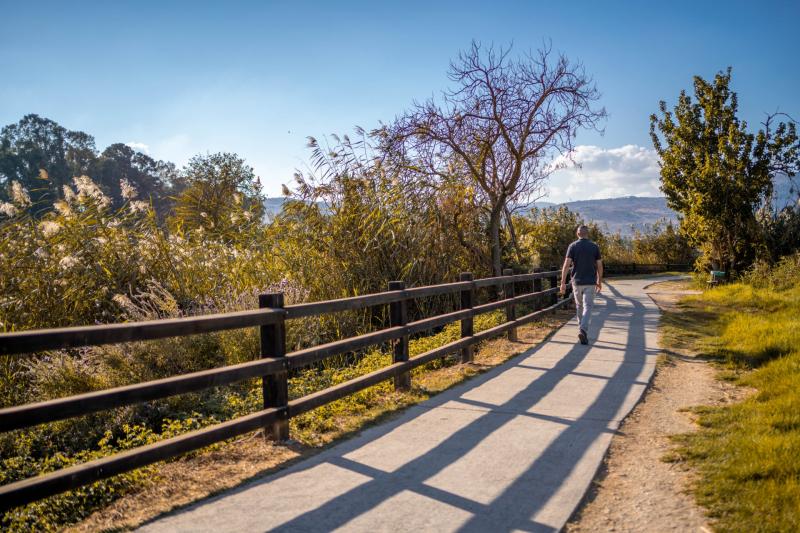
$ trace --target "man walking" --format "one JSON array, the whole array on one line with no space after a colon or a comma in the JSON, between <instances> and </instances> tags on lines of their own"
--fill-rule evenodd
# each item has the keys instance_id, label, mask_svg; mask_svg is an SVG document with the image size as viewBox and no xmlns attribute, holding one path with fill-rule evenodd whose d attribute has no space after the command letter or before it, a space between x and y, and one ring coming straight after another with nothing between
<instances>
[{"instance_id":1,"label":"man walking","mask_svg":"<svg viewBox=\"0 0 800 533\"><path fill-rule=\"evenodd\" d=\"M586 225L580 225L577 229L578 240L569 245L564 263L562 267L560 291L563 295L566 290L566 279L567 271L571 268L573 292L576 304L579 332L578 336L581 344L588 345L588 331L595 292L600 292L602 288L603 266L599 246L588 238L589 230Z\"/></svg>"}]
</instances>

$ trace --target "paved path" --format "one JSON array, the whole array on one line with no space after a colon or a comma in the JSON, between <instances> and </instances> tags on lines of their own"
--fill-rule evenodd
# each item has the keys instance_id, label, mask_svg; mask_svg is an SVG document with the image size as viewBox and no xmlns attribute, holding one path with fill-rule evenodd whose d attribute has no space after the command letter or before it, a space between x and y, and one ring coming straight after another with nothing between
<instances>
[{"instance_id":1,"label":"paved path","mask_svg":"<svg viewBox=\"0 0 800 533\"><path fill-rule=\"evenodd\" d=\"M557 531L565 524L589 487L616 429L643 393L653 373L657 354L656 334L659 311L643 290L652 280L614 280L597 299L588 347L577 344L574 320L559 330L551 340L496 368L408 410L393 421L369 429L354 438L283 470L145 525L144 531L356 531Z\"/></svg>"}]
</instances>

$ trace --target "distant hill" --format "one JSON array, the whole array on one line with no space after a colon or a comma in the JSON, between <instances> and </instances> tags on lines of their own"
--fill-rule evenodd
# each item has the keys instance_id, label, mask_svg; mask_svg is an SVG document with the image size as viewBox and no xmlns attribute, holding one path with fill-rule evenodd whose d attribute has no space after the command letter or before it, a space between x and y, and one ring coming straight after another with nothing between
<instances>
[{"instance_id":1,"label":"distant hill","mask_svg":"<svg viewBox=\"0 0 800 533\"><path fill-rule=\"evenodd\" d=\"M268 221L274 218L279 213L282 211L283 207L287 200L285 197L269 197L264 200L263 204L265 209L264 214L264 220ZM324 213L325 208L322 202L318 202L318 204Z\"/></svg>"},{"instance_id":2,"label":"distant hill","mask_svg":"<svg viewBox=\"0 0 800 533\"><path fill-rule=\"evenodd\" d=\"M281 211L286 200L285 198L281 197L273 197L264 199L265 216L270 218L273 217Z\"/></svg>"},{"instance_id":3,"label":"distant hill","mask_svg":"<svg viewBox=\"0 0 800 533\"><path fill-rule=\"evenodd\" d=\"M599 224L601 228L614 232L620 231L624 235L629 235L633 233L632 229L643 229L645 225L652 224L661 219L667 219L677 223L677 214L667 206L665 197L644 197L628 196L615 198L574 201L561 204L543 201L538 201L531 204L517 212L522 213L533 207L543 208L564 205L574 212L578 213L587 221L593 221ZM788 179L779 179L775 185L776 203L780 206L797 203L798 193L794 190ZM281 198L266 198L265 203L267 215L274 214L280 211L285 200Z\"/></svg>"},{"instance_id":4,"label":"distant hill","mask_svg":"<svg viewBox=\"0 0 800 533\"><path fill-rule=\"evenodd\" d=\"M594 221L613 232L620 231L624 234L632 234L631 225L641 229L646 224L651 224L662 218L677 220L675 213L667 207L664 198L634 197L628 197L568 202L564 204L572 211L579 213L586 221ZM281 211L285 198L267 198L264 203L266 216L271 217ZM527 207L553 207L561 204L538 201Z\"/></svg>"},{"instance_id":5,"label":"distant hill","mask_svg":"<svg viewBox=\"0 0 800 533\"><path fill-rule=\"evenodd\" d=\"M652 224L661 219L667 219L677 223L677 214L667 206L665 197L643 197L629 196L627 197L569 202L565 204L569 209L580 214L586 221L594 221L602 227L606 227L612 232L619 231L624 234L633 234L632 228L642 229L648 224Z\"/></svg>"},{"instance_id":6,"label":"distant hill","mask_svg":"<svg viewBox=\"0 0 800 533\"><path fill-rule=\"evenodd\" d=\"M563 204L567 206L571 211L579 213L587 221L593 221L613 232L619 231L624 235L632 234L632 228L641 229L647 224L652 224L660 219L667 219L677 223L677 214L667 206L665 197L640 197L630 196L625 197L567 202ZM774 205L781 208L787 205L796 205L798 201L798 187L786 177L779 176L776 180L774 192ZM531 207L551 207L555 204L547 202L535 202Z\"/></svg>"},{"instance_id":7,"label":"distant hill","mask_svg":"<svg viewBox=\"0 0 800 533\"><path fill-rule=\"evenodd\" d=\"M652 224L661 219L667 219L677 223L677 216L675 212L668 208L664 197L643 197L629 196L615 198L575 201L558 204L547 202L536 202L527 207L536 207L543 208L564 205L571 211L578 213L587 222L594 221L602 228L614 232L620 231L624 235L629 235L633 233L633 228L642 229L648 224Z\"/></svg>"}]
</instances>

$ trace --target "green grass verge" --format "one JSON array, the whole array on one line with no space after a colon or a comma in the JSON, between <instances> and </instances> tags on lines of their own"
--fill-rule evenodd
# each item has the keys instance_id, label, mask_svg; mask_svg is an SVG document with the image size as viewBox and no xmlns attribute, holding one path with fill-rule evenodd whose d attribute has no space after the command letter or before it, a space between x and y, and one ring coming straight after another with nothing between
<instances>
[{"instance_id":1,"label":"green grass verge","mask_svg":"<svg viewBox=\"0 0 800 533\"><path fill-rule=\"evenodd\" d=\"M665 313L662 325L662 340L677 351L688 349L716 359L721 363L721 377L755 389L755 393L740 403L726 406L695 408L701 430L693 433L677 436L678 449L665 460L686 460L699 474L694 484L694 492L699 503L707 508L716 529L723 531L800 531L800 284L795 283L776 290L766 283L759 287L737 282L682 300L680 313Z\"/></svg>"}]
</instances>

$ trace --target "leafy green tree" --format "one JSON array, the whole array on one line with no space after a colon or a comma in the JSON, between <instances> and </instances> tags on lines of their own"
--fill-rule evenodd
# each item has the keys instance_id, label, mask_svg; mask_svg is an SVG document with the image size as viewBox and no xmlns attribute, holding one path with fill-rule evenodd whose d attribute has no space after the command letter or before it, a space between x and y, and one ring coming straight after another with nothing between
<instances>
[{"instance_id":1,"label":"leafy green tree","mask_svg":"<svg viewBox=\"0 0 800 533\"><path fill-rule=\"evenodd\" d=\"M40 212L49 210L55 202L64 198L64 187L71 185L73 177L86 175L92 177L94 181L112 201L115 207L119 207L129 200L130 190L135 191L138 198L151 202L160 214L164 215L170 205L170 188L176 176L175 164L156 160L121 143L112 144L98 155L93 137L85 132L68 130L54 121L34 114L24 116L18 123L5 126L0 133L0 200L8 200L11 182L16 181L29 192L34 210ZM121 179L132 187L124 195L121 189Z\"/></svg>"},{"instance_id":2,"label":"leafy green tree","mask_svg":"<svg viewBox=\"0 0 800 533\"><path fill-rule=\"evenodd\" d=\"M667 197L668 205L679 213L681 218L680 230L688 239L690 244L701 248L713 265L730 273L740 272L751 264L764 245L755 214L770 195L775 172L795 167L798 153L797 137L794 123L780 123L774 131L769 127L754 134L748 132L747 123L737 117L738 97L730 88L731 68L717 74L712 83L698 76L694 78L694 99L682 90L677 104L671 112L664 101L660 102L660 116L651 115L651 138L661 159L661 189Z\"/></svg>"},{"instance_id":3,"label":"leafy green tree","mask_svg":"<svg viewBox=\"0 0 800 533\"><path fill-rule=\"evenodd\" d=\"M636 263L641 262L641 257L634 252L634 245L633 238L628 235L624 235L619 230L614 233L604 233L600 235L595 240L601 248L604 264L609 265L618 265Z\"/></svg>"},{"instance_id":4,"label":"leafy green tree","mask_svg":"<svg viewBox=\"0 0 800 533\"><path fill-rule=\"evenodd\" d=\"M233 239L240 228L241 217L255 224L260 222L263 215L263 198L260 181L252 169L243 159L232 153L216 153L205 155L198 155L192 158L176 180L176 187L179 191L175 199L174 215L170 221L173 227L187 229L201 228L205 231L218 236L227 235Z\"/></svg>"},{"instance_id":5,"label":"leafy green tree","mask_svg":"<svg viewBox=\"0 0 800 533\"><path fill-rule=\"evenodd\" d=\"M782 258L800 250L800 201L796 204L787 206L779 210L775 211L768 207L761 210L758 214L759 223L763 231L764 239L769 256L764 258L768 264L774 264Z\"/></svg>"},{"instance_id":6,"label":"leafy green tree","mask_svg":"<svg viewBox=\"0 0 800 533\"><path fill-rule=\"evenodd\" d=\"M63 196L62 190L64 185L68 185L74 176L84 175L97 156L93 137L80 131L70 131L51 120L34 114L28 114L17 123L5 126L0 132L0 198L7 199L11 182L15 180L29 191L33 205L38 209L48 209L55 201Z\"/></svg>"},{"instance_id":7,"label":"leafy green tree","mask_svg":"<svg viewBox=\"0 0 800 533\"><path fill-rule=\"evenodd\" d=\"M635 230L632 242L636 262L644 264L650 263L655 264L688 264L694 261L696 254L695 249L690 245L685 237L678 231L670 220L662 219L642 230Z\"/></svg>"},{"instance_id":8,"label":"leafy green tree","mask_svg":"<svg viewBox=\"0 0 800 533\"><path fill-rule=\"evenodd\" d=\"M152 202L157 212L163 215L170 206L169 195L172 183L178 175L173 163L158 161L121 143L116 143L107 147L90 166L85 173L93 178L106 192L113 199L114 207L119 207L127 201L130 193L122 191L121 186L122 179L135 189L137 197L142 200Z\"/></svg>"}]
</instances>

